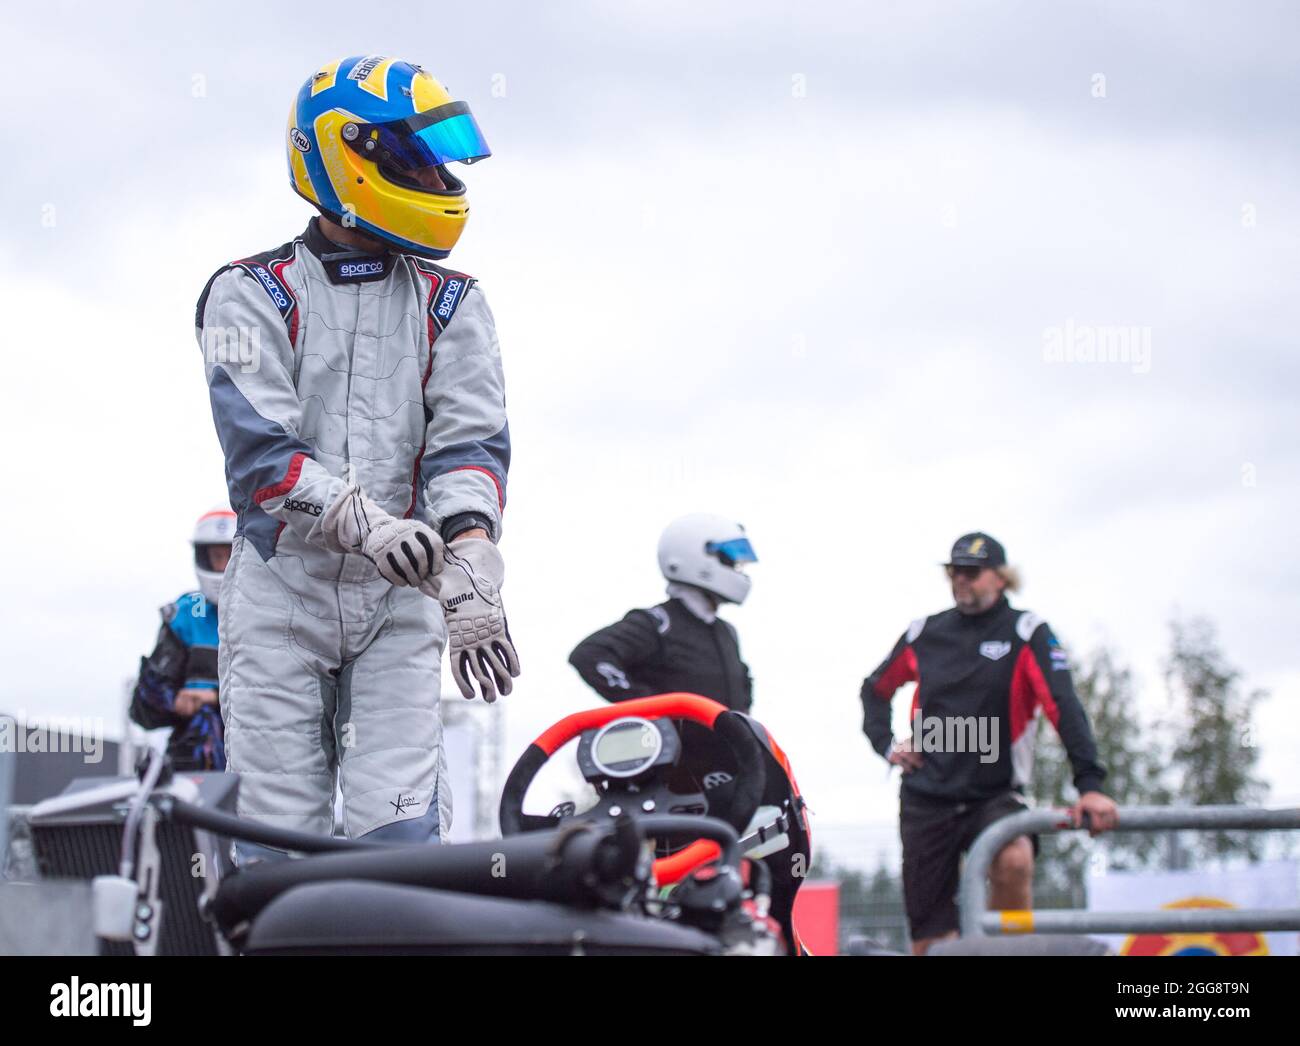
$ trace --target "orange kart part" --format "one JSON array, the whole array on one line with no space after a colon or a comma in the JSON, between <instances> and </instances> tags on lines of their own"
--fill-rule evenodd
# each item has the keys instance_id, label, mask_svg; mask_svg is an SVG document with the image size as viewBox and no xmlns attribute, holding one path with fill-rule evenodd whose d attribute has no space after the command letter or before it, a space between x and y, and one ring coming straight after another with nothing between
<instances>
[{"instance_id":1,"label":"orange kart part","mask_svg":"<svg viewBox=\"0 0 1300 1046\"><path fill-rule=\"evenodd\" d=\"M700 839L666 857L655 860L653 867L656 882L661 886L676 884L697 869L718 859L722 851L716 842Z\"/></svg>"},{"instance_id":2,"label":"orange kart part","mask_svg":"<svg viewBox=\"0 0 1300 1046\"><path fill-rule=\"evenodd\" d=\"M532 742L548 756L553 755L562 746L588 729L598 728L613 720L630 716L638 716L645 719L674 718L690 720L711 729L718 716L728 710L724 705L699 695L683 692L676 692L667 694L624 701L572 714L557 722Z\"/></svg>"}]
</instances>

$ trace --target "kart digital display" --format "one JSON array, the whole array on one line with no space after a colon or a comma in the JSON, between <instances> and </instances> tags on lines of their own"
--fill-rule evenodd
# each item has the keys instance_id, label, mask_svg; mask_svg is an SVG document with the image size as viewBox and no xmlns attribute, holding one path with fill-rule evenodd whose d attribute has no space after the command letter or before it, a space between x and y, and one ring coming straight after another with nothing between
<instances>
[{"instance_id":1,"label":"kart digital display","mask_svg":"<svg viewBox=\"0 0 1300 1046\"><path fill-rule=\"evenodd\" d=\"M578 763L585 778L590 781L638 777L655 767L675 763L680 749L680 742L676 730L669 720L650 720L633 716L628 716L583 733L579 744Z\"/></svg>"},{"instance_id":2,"label":"kart digital display","mask_svg":"<svg viewBox=\"0 0 1300 1046\"><path fill-rule=\"evenodd\" d=\"M652 761L657 753L661 743L659 732L650 724L637 719L613 724L610 729L599 736L594 746L593 753L596 759L607 766L629 763L639 764L643 761Z\"/></svg>"}]
</instances>

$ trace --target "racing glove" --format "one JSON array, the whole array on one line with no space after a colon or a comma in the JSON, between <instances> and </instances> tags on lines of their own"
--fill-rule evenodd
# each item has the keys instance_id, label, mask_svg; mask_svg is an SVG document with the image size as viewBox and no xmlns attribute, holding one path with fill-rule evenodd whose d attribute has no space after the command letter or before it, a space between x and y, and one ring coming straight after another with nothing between
<instances>
[{"instance_id":1,"label":"racing glove","mask_svg":"<svg viewBox=\"0 0 1300 1046\"><path fill-rule=\"evenodd\" d=\"M395 586L417 586L442 569L443 541L427 524L411 519L397 519L386 512L364 494L355 483L345 489L325 513L321 524L326 544L332 551L363 554L374 563L382 576Z\"/></svg>"},{"instance_id":2,"label":"racing glove","mask_svg":"<svg viewBox=\"0 0 1300 1046\"><path fill-rule=\"evenodd\" d=\"M452 673L464 697L473 700L476 680L485 702L494 702L498 693L508 695L512 689L512 679L520 674L518 658L509 631L499 590L504 580L504 565L500 550L488 539L466 538L445 545L443 571L421 585L421 590L439 601L446 621L449 639L448 646Z\"/></svg>"}]
</instances>

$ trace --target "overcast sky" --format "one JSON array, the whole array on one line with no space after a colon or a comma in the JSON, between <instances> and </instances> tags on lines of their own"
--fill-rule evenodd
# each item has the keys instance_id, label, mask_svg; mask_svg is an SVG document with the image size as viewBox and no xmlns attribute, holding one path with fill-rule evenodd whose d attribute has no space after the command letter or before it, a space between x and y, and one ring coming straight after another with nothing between
<instances>
[{"instance_id":1,"label":"overcast sky","mask_svg":"<svg viewBox=\"0 0 1300 1046\"><path fill-rule=\"evenodd\" d=\"M565 659L586 633L662 596L653 553L661 526L682 511L730 513L747 525L759 555L751 601L729 611L756 679L756 714L786 746L826 836L890 839L897 791L860 732L859 685L911 619L950 605L938 564L960 532L984 528L1002 540L1028 580L1017 602L1044 615L1075 653L1105 641L1138 672L1144 715L1164 709L1160 664L1172 613L1209 615L1231 660L1273 695L1258 711L1262 766L1276 801L1300 801L1296 418L1300 183L1296 180L1297 12L1291 4L975 4L369 3L359 30L356 5L322 1L307 20L288 5L9 5L0 21L11 54L31 56L0 99L7 218L0 239L7 373L2 387L6 500L1 709L120 718L121 687L154 640L158 606L193 585L187 537L195 517L226 494L192 327L195 297L218 265L292 239L311 212L288 188L281 141L296 87L324 60L352 53L394 53L423 64L472 106L495 154L466 173L474 214L451 262L480 278L499 322L515 447L504 536L507 608L525 672L507 706L507 763L548 723L593 701ZM1140 354L1115 363L1049 360L1062 332L1132 327Z\"/></svg>"}]
</instances>

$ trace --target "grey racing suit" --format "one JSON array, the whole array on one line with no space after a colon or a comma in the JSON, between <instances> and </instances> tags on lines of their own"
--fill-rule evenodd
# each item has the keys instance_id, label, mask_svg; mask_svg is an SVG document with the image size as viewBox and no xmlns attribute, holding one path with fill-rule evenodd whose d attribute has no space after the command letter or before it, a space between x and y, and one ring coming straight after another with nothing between
<instances>
[{"instance_id":1,"label":"grey racing suit","mask_svg":"<svg viewBox=\"0 0 1300 1046\"><path fill-rule=\"evenodd\" d=\"M231 503L240 521L221 593L219 676L229 769L240 774L239 814L282 827L327 834L331 828L335 772L342 795L344 832L400 841L437 840L450 826L451 800L439 715L440 669L446 631L439 605L416 588L392 587L365 556L329 551L322 536L322 516L351 479L393 517L415 517L439 531L472 515L499 537L510 451L500 353L491 311L475 280L409 254L365 255L333 244L314 218L303 235L275 250L225 266L212 277L199 300L196 318L217 434L223 449Z\"/></svg>"}]
</instances>

